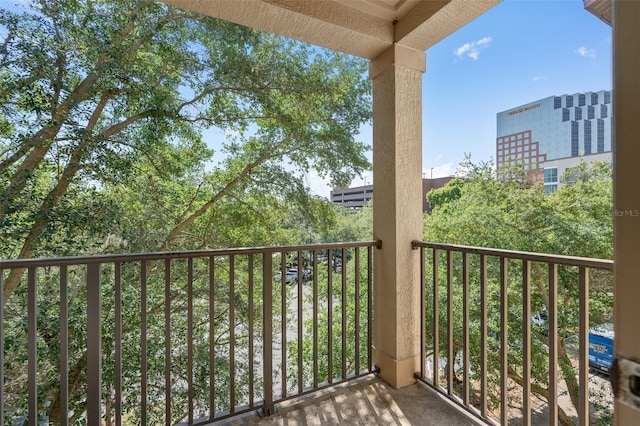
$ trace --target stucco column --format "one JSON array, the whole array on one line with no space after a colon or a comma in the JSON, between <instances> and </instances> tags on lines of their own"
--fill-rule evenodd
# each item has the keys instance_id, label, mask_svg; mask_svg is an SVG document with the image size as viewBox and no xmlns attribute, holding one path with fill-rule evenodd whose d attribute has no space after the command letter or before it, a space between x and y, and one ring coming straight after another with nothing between
<instances>
[{"instance_id":1,"label":"stucco column","mask_svg":"<svg viewBox=\"0 0 640 426\"><path fill-rule=\"evenodd\" d=\"M640 124L640 33L638 26L640 19L640 1L613 1L613 98L614 106L613 129L614 145L613 149L614 165L614 267L615 286L614 301L615 341L615 352L618 357L630 358L640 361L640 336L638 329L640 321ZM635 410L626 405L616 402L615 409L615 424L620 425L640 425L640 410Z\"/></svg>"},{"instance_id":2,"label":"stucco column","mask_svg":"<svg viewBox=\"0 0 640 426\"><path fill-rule=\"evenodd\" d=\"M426 61L424 52L394 45L370 62L370 77L373 82L373 183L374 193L373 222L374 238L382 241L382 248L376 251L374 262L374 310L373 361L380 369L380 377L396 388L405 386L414 382L413 374L420 369L420 303L419 252L411 249L411 240L421 240L423 227L421 174L422 170L421 122L422 80Z\"/></svg>"}]
</instances>

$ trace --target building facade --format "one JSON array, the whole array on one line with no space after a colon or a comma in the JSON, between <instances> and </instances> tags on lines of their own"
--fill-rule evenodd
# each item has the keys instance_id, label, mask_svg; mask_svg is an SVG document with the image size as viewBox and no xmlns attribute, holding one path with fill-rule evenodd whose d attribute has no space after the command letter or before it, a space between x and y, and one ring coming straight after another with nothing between
<instances>
[{"instance_id":1,"label":"building facade","mask_svg":"<svg viewBox=\"0 0 640 426\"><path fill-rule=\"evenodd\" d=\"M562 171L578 163L581 156L586 160L610 160L612 151L611 136L613 110L612 91L603 90L596 92L586 92L570 95L552 96L497 113L496 165L499 170L509 163L517 162L530 171L535 180L544 180L550 192L559 186Z\"/></svg>"},{"instance_id":2,"label":"building facade","mask_svg":"<svg viewBox=\"0 0 640 426\"><path fill-rule=\"evenodd\" d=\"M373 197L373 185L365 185L363 186L344 188L334 188L330 194L330 200L341 205L346 208L358 210L363 208Z\"/></svg>"},{"instance_id":3,"label":"building facade","mask_svg":"<svg viewBox=\"0 0 640 426\"><path fill-rule=\"evenodd\" d=\"M345 188L334 188L330 195L330 200L335 203L339 204L346 208L357 210L362 209L373 197L373 185L366 185L362 186ZM426 195L430 190L440 188L447 184L454 176L434 178L422 178L422 208L423 212L430 212L431 208L426 199Z\"/></svg>"}]
</instances>

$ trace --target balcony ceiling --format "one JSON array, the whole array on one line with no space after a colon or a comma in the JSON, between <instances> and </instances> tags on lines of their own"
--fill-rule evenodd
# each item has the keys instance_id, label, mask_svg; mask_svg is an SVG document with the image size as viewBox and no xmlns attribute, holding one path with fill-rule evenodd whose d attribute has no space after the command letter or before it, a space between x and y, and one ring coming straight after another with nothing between
<instances>
[{"instance_id":1,"label":"balcony ceiling","mask_svg":"<svg viewBox=\"0 0 640 426\"><path fill-rule=\"evenodd\" d=\"M606 23L610 25L612 24L611 9L611 0L584 0L584 7L590 12L599 18Z\"/></svg>"},{"instance_id":2,"label":"balcony ceiling","mask_svg":"<svg viewBox=\"0 0 640 426\"><path fill-rule=\"evenodd\" d=\"M394 42L413 49L424 51L502 0L288 0L163 0L165 3L250 27L277 34L331 49L369 59L375 58Z\"/></svg>"}]
</instances>

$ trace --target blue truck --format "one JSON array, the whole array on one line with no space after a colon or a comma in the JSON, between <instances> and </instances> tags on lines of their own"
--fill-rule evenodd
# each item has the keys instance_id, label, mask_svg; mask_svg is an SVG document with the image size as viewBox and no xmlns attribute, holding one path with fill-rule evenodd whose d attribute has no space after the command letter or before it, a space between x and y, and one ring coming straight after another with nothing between
<instances>
[{"instance_id":1,"label":"blue truck","mask_svg":"<svg viewBox=\"0 0 640 426\"><path fill-rule=\"evenodd\" d=\"M589 367L600 371L604 373L609 374L613 361L613 346L614 332L613 323L605 323L594 327L589 330L589 346L588 350L589 362Z\"/></svg>"}]
</instances>

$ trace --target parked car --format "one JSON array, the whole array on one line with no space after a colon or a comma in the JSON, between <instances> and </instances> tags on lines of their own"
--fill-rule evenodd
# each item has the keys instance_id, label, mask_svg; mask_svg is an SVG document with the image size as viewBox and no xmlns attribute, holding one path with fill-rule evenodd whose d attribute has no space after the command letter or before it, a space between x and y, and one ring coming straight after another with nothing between
<instances>
[{"instance_id":1,"label":"parked car","mask_svg":"<svg viewBox=\"0 0 640 426\"><path fill-rule=\"evenodd\" d=\"M613 361L613 346L614 332L613 323L605 323L594 327L589 330L589 342L588 347L589 363L589 367L600 371L604 373L609 374Z\"/></svg>"},{"instance_id":2,"label":"parked car","mask_svg":"<svg viewBox=\"0 0 640 426\"><path fill-rule=\"evenodd\" d=\"M297 282L298 280L298 268L296 267L291 267L286 270L286 281L292 283ZM311 279L311 271L307 269L303 269L302 272L302 281L305 282Z\"/></svg>"},{"instance_id":3,"label":"parked car","mask_svg":"<svg viewBox=\"0 0 640 426\"><path fill-rule=\"evenodd\" d=\"M286 270L286 282L290 283L294 283L298 281L298 272L297 268L290 268Z\"/></svg>"}]
</instances>

